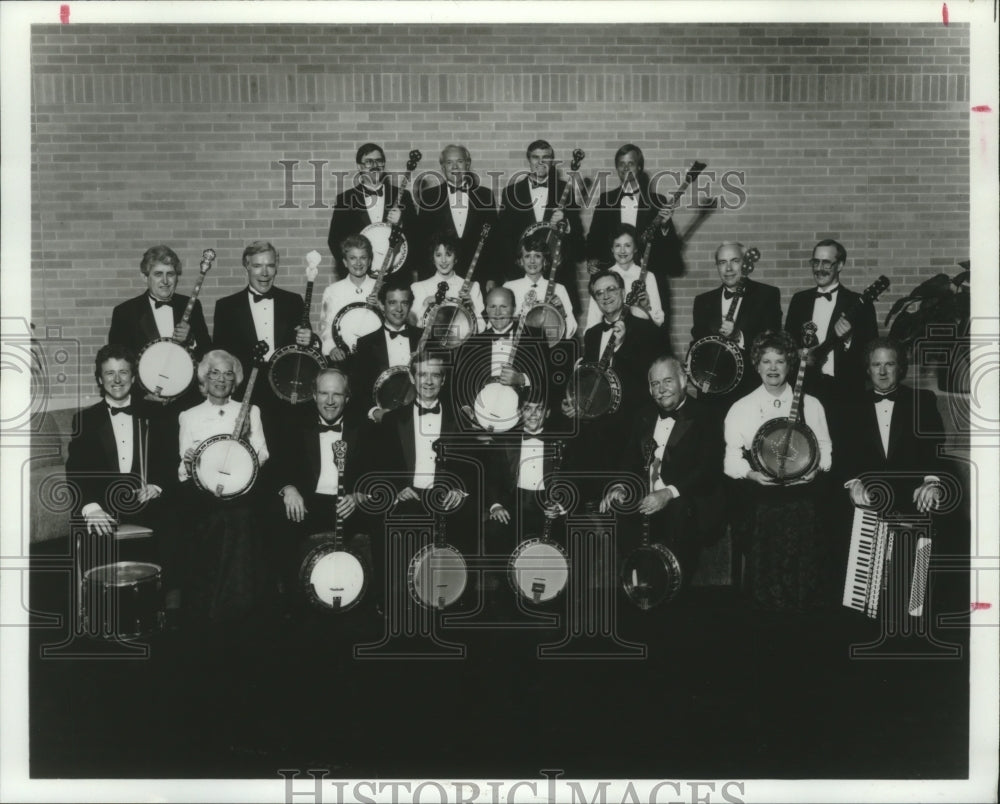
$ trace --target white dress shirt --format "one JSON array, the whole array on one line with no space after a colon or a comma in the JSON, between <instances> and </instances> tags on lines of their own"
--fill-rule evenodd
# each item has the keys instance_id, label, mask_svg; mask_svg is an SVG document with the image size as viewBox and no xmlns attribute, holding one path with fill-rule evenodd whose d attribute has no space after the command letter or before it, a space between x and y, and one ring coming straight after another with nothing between
<instances>
[{"instance_id":1,"label":"white dress shirt","mask_svg":"<svg viewBox=\"0 0 1000 804\"><path fill-rule=\"evenodd\" d=\"M542 184L536 187L529 182L531 200L534 217L536 223L541 222L545 214L548 198L548 188L546 184Z\"/></svg>"},{"instance_id":2,"label":"white dress shirt","mask_svg":"<svg viewBox=\"0 0 1000 804\"><path fill-rule=\"evenodd\" d=\"M155 301L152 296L148 296L148 302L152 311L158 332L161 338L167 338L172 336L174 328L173 308L168 304L160 306L157 310Z\"/></svg>"},{"instance_id":3,"label":"white dress shirt","mask_svg":"<svg viewBox=\"0 0 1000 804\"><path fill-rule=\"evenodd\" d=\"M517 484L518 489L535 492L544 489L544 444L540 439L526 433L521 443Z\"/></svg>"},{"instance_id":4,"label":"white dress shirt","mask_svg":"<svg viewBox=\"0 0 1000 804\"><path fill-rule=\"evenodd\" d=\"M453 298L458 298L459 291L464 283L464 279L453 272L448 278L438 274L427 279L416 282L411 285L414 301L411 310L411 320L414 325L421 326L424 314L433 301L437 293L439 282L446 282L448 286L446 297ZM470 299L478 320L477 324L481 326L484 307L483 297L478 282L473 281L469 289Z\"/></svg>"},{"instance_id":5,"label":"white dress shirt","mask_svg":"<svg viewBox=\"0 0 1000 804\"><path fill-rule=\"evenodd\" d=\"M733 404L726 416L724 428L726 449L724 461L725 475L738 479L746 478L753 468L743 456L743 448L750 450L757 432L764 423L774 418L787 418L790 413L793 399L793 387L787 384L781 396L773 396L763 384ZM820 451L819 469L826 472L830 469L832 457L832 446L824 410L820 402L812 395L803 395L802 402L805 423L812 429L817 439Z\"/></svg>"},{"instance_id":6,"label":"white dress shirt","mask_svg":"<svg viewBox=\"0 0 1000 804\"><path fill-rule=\"evenodd\" d=\"M119 472L126 475L132 471L134 441L133 418L131 414L120 413L114 415L107 409L104 414L110 419L115 442ZM105 398L104 402L108 408L121 408L130 404L130 396L120 401ZM100 503L92 501L82 507L81 512L85 516L103 509Z\"/></svg>"},{"instance_id":7,"label":"white dress shirt","mask_svg":"<svg viewBox=\"0 0 1000 804\"><path fill-rule=\"evenodd\" d=\"M451 192L449 187L448 194L449 204L453 222L459 239L463 236L469 213L470 197L467 191L460 189L456 192Z\"/></svg>"},{"instance_id":8,"label":"white dress shirt","mask_svg":"<svg viewBox=\"0 0 1000 804\"><path fill-rule=\"evenodd\" d=\"M320 473L315 490L317 494L336 495L338 490L339 475L332 445L342 439L342 432L327 431L319 433L320 467ZM320 424L325 425L328 423L321 419ZM343 424L343 417L339 422Z\"/></svg>"},{"instance_id":9,"label":"white dress shirt","mask_svg":"<svg viewBox=\"0 0 1000 804\"><path fill-rule=\"evenodd\" d=\"M379 191L376 193L363 192L369 218L372 223L378 223L383 221L386 199L384 185L380 185Z\"/></svg>"},{"instance_id":10,"label":"white dress shirt","mask_svg":"<svg viewBox=\"0 0 1000 804\"><path fill-rule=\"evenodd\" d=\"M652 321L658 326L662 326L665 320L665 314L662 308L657 281L652 272L647 271L645 282L647 296L649 301ZM634 281L638 280L642 268L633 262L626 266L614 265L609 269L622 276L624 280L624 292L626 296L629 292ZM595 300L591 298L588 308L586 328L588 329L602 319L602 313ZM634 305L631 309L638 312L638 317L646 317L645 311Z\"/></svg>"},{"instance_id":11,"label":"white dress shirt","mask_svg":"<svg viewBox=\"0 0 1000 804\"><path fill-rule=\"evenodd\" d=\"M349 304L356 302L365 302L373 290L376 281L373 277L366 275L360 284L356 283L353 276L349 276L335 282L325 289L323 294L319 327L323 354L328 356L336 346L332 331L333 323L339 311Z\"/></svg>"},{"instance_id":12,"label":"white dress shirt","mask_svg":"<svg viewBox=\"0 0 1000 804\"><path fill-rule=\"evenodd\" d=\"M182 482L189 478L183 458L188 449L196 447L203 441L216 435L233 433L242 403L230 399L224 405L216 405L207 399L202 403L179 414L179 448L181 460L177 475ZM269 455L261 424L260 411L256 405L251 405L249 409L250 432L248 441L257 454L260 466L265 463Z\"/></svg>"},{"instance_id":13,"label":"white dress shirt","mask_svg":"<svg viewBox=\"0 0 1000 804\"><path fill-rule=\"evenodd\" d=\"M257 340L265 340L269 347L264 359L268 359L275 350L275 314L274 309L275 303L272 297L260 301L254 302L255 294L248 289L249 304L254 325Z\"/></svg>"},{"instance_id":14,"label":"white dress shirt","mask_svg":"<svg viewBox=\"0 0 1000 804\"><path fill-rule=\"evenodd\" d=\"M434 444L441 435L442 413L433 413L419 414L416 408L421 402L416 401L412 411L414 430L415 461L413 485L414 489L423 489L430 488L434 482L436 466L436 453L434 449Z\"/></svg>"},{"instance_id":15,"label":"white dress shirt","mask_svg":"<svg viewBox=\"0 0 1000 804\"><path fill-rule=\"evenodd\" d=\"M888 453L889 439L892 418L892 414L894 409L894 401L884 397L883 399L877 402L873 402L875 410L881 441L883 448L883 454L887 457Z\"/></svg>"},{"instance_id":16,"label":"white dress shirt","mask_svg":"<svg viewBox=\"0 0 1000 804\"><path fill-rule=\"evenodd\" d=\"M669 489L675 498L680 496L677 488L673 485L667 486L661 478L659 469L662 463L666 445L677 419L672 417L658 418L654 428L652 437L656 445L653 455L654 461L650 468L651 472L650 482L650 490L654 492L665 489ZM683 400L678 410L684 405Z\"/></svg>"},{"instance_id":17,"label":"white dress shirt","mask_svg":"<svg viewBox=\"0 0 1000 804\"><path fill-rule=\"evenodd\" d=\"M397 329L386 323L382 329L382 334L386 344L389 367L409 365L411 358L410 344L409 339L404 333L405 326ZM390 336L390 331L396 331L401 333L395 337Z\"/></svg>"},{"instance_id":18,"label":"white dress shirt","mask_svg":"<svg viewBox=\"0 0 1000 804\"><path fill-rule=\"evenodd\" d=\"M742 305L743 296L736 296L733 298L727 299L725 296L726 287L723 287L720 297L721 303L721 320L724 322L731 306L735 300L736 305L734 309L733 316L734 326ZM742 332L738 332L737 342L740 347L745 347L744 338Z\"/></svg>"},{"instance_id":19,"label":"white dress shirt","mask_svg":"<svg viewBox=\"0 0 1000 804\"><path fill-rule=\"evenodd\" d=\"M621 223L627 223L636 228L639 208L639 197L638 192L632 196L622 193L620 203L620 219Z\"/></svg>"},{"instance_id":20,"label":"white dress shirt","mask_svg":"<svg viewBox=\"0 0 1000 804\"><path fill-rule=\"evenodd\" d=\"M526 276L505 282L504 286L512 291L515 297L516 313L520 314L524 300L529 290L534 288L538 302L544 301L548 286L549 280L544 278L533 281ZM559 299L563 309L564 317L566 321L566 338L572 338L577 329L577 324L567 292L560 283L555 283L554 296Z\"/></svg>"},{"instance_id":21,"label":"white dress shirt","mask_svg":"<svg viewBox=\"0 0 1000 804\"><path fill-rule=\"evenodd\" d=\"M509 365L513 342L513 337L515 330L512 322L502 333L503 337L494 337L491 344L491 377L498 377L501 373L502 367ZM488 325L484 333L491 334L498 331Z\"/></svg>"}]
</instances>

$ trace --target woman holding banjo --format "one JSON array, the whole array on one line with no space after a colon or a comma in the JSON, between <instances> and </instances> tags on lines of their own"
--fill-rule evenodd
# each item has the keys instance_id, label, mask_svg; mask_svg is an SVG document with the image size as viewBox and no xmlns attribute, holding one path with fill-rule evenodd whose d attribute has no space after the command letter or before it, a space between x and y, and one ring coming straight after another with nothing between
<instances>
[{"instance_id":1,"label":"woman holding banjo","mask_svg":"<svg viewBox=\"0 0 1000 804\"><path fill-rule=\"evenodd\" d=\"M471 306L476 318L482 316L484 308L482 293L478 282L466 282L467 274L460 274L456 271L460 245L455 236L442 232L430 237L427 248L436 273L429 278L412 284L413 302L411 313L411 323L423 327L423 318L430 307L435 304L440 290L444 290L443 299L456 299Z\"/></svg>"},{"instance_id":2,"label":"woman holding banjo","mask_svg":"<svg viewBox=\"0 0 1000 804\"><path fill-rule=\"evenodd\" d=\"M183 494L181 508L190 519L187 571L190 587L183 596L194 616L214 621L232 619L247 613L262 599L266 585L261 519L249 492L257 477L259 466L269 459L258 406L248 404L258 369L254 369L242 404L230 397L244 379L240 361L222 349L206 353L197 370L198 386L206 401L179 414L180 481ZM216 478L233 478L240 485L228 486ZM262 348L256 356L263 360Z\"/></svg>"},{"instance_id":3,"label":"woman holding banjo","mask_svg":"<svg viewBox=\"0 0 1000 804\"><path fill-rule=\"evenodd\" d=\"M745 579L753 603L757 608L775 610L799 610L821 607L827 602L824 576L828 543L818 511L824 484L822 477L831 468L832 448L824 409L816 398L802 394L803 367L799 350L788 332L766 331L754 340L750 358L763 384L734 403L725 418L725 474L750 485L754 501L749 541L745 549ZM793 388L787 380L794 374L797 378Z\"/></svg>"}]
</instances>

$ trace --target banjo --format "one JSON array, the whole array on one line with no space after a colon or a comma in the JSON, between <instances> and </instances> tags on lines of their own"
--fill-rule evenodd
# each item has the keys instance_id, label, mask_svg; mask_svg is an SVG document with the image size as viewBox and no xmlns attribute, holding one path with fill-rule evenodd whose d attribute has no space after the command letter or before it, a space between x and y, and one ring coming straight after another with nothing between
<instances>
[{"instance_id":1,"label":"banjo","mask_svg":"<svg viewBox=\"0 0 1000 804\"><path fill-rule=\"evenodd\" d=\"M547 220L540 221L527 226L520 239L521 244L539 232L544 232L546 237L546 248L552 255L552 274L561 263L561 254L562 240L571 230L569 221L565 217L559 222L554 224ZM563 190L557 203L557 209L563 212L569 202L575 182L578 180L578 172L581 164L586 155L582 149L573 149L569 173L569 180ZM546 216L551 217L551 213L547 211Z\"/></svg>"},{"instance_id":2,"label":"banjo","mask_svg":"<svg viewBox=\"0 0 1000 804\"><path fill-rule=\"evenodd\" d=\"M648 610L662 603L673 599L679 592L683 578L681 567L674 553L663 544L651 542L650 531L650 517L643 514L640 545L625 558L621 570L621 585L628 599L642 610ZM660 462L654 458L656 443L651 437L643 445L645 459L644 464L649 476L651 488L659 472Z\"/></svg>"},{"instance_id":3,"label":"banjo","mask_svg":"<svg viewBox=\"0 0 1000 804\"><path fill-rule=\"evenodd\" d=\"M143 348L138 358L138 377L141 384L149 393L163 401L169 401L178 397L187 390L195 376L195 362L191 349L179 343L170 336L152 341ZM200 273L181 319L180 323L188 324L206 275L216 258L216 252L212 249L205 249L200 264Z\"/></svg>"},{"instance_id":4,"label":"banjo","mask_svg":"<svg viewBox=\"0 0 1000 804\"><path fill-rule=\"evenodd\" d=\"M308 400L312 397L316 376L328 364L319 350L293 344L277 350L270 358L268 374L269 383L278 397L294 405ZM307 281L301 325L302 328L310 328L309 319L314 283L322 257L318 251L312 250L306 256L306 277Z\"/></svg>"},{"instance_id":5,"label":"banjo","mask_svg":"<svg viewBox=\"0 0 1000 804\"><path fill-rule=\"evenodd\" d=\"M455 603L464 592L467 582L467 566L464 558L456 548L446 543L446 519L443 513L435 513L434 541L417 552L410 561L407 576L408 588L413 599L422 606L442 610ZM440 440L435 442L436 462L442 461Z\"/></svg>"},{"instance_id":6,"label":"banjo","mask_svg":"<svg viewBox=\"0 0 1000 804\"><path fill-rule=\"evenodd\" d=\"M744 375L744 363L742 350L734 338L721 335L703 337L691 345L686 358L686 370L692 381L701 392L710 395L727 393L737 387ZM734 321L739 300L746 294L746 280L760 258L760 251L755 248L748 248L742 257L741 278L732 292L733 296L724 319L727 323Z\"/></svg>"},{"instance_id":7,"label":"banjo","mask_svg":"<svg viewBox=\"0 0 1000 804\"><path fill-rule=\"evenodd\" d=\"M574 367L572 381L577 391L575 406L579 417L583 420L588 421L596 419L603 415L616 413L620 406L622 395L621 381L617 374L610 366L616 342L616 335L612 333L599 361L595 363L578 361Z\"/></svg>"},{"instance_id":8,"label":"banjo","mask_svg":"<svg viewBox=\"0 0 1000 804\"><path fill-rule=\"evenodd\" d=\"M802 400L804 379L809 351L815 344L816 325L811 321L803 325L802 337L803 349L799 350L799 364L788 418L778 418L767 421L758 430L752 443L750 461L753 467L778 483L797 480L814 471L819 464L820 454L817 437L811 428L803 421Z\"/></svg>"},{"instance_id":9,"label":"banjo","mask_svg":"<svg viewBox=\"0 0 1000 804\"><path fill-rule=\"evenodd\" d=\"M373 264L381 264L390 248L392 232L396 227L386 221L382 221L366 225L360 233L368 239L371 244L373 255ZM401 203L402 197L410 182L411 175L422 158L422 153L418 150L410 150L406 167L407 172L403 178L399 188L397 206ZM391 269L394 272L403 266L408 256L408 244L404 236L394 257Z\"/></svg>"},{"instance_id":10,"label":"banjo","mask_svg":"<svg viewBox=\"0 0 1000 804\"><path fill-rule=\"evenodd\" d=\"M554 518L545 516L541 538L526 539L518 545L508 561L508 577L514 592L527 601L536 604L550 601L559 596L565 589L569 578L569 561L565 550L550 538ZM556 440L554 447L552 478L558 473L562 458L562 443Z\"/></svg>"},{"instance_id":11,"label":"banjo","mask_svg":"<svg viewBox=\"0 0 1000 804\"><path fill-rule=\"evenodd\" d=\"M260 366L269 348L266 341L258 341L254 347L252 356L254 364L244 395L233 433L216 435L201 442L196 448L192 458L192 476L197 488L214 494L221 499L232 499L246 493L253 485L259 471L259 462L256 451L243 436L249 425L249 414L252 394Z\"/></svg>"},{"instance_id":12,"label":"banjo","mask_svg":"<svg viewBox=\"0 0 1000 804\"><path fill-rule=\"evenodd\" d=\"M410 362L406 365L391 366L381 372L375 382L373 392L373 401L376 406L385 410L390 411L412 403L416 397L416 391L411 371L411 365L414 359L423 352L430 333L430 329L424 329L415 350L410 357ZM447 290L447 284L442 282L437 294L435 303L441 303Z\"/></svg>"},{"instance_id":13,"label":"banjo","mask_svg":"<svg viewBox=\"0 0 1000 804\"><path fill-rule=\"evenodd\" d=\"M476 396L473 406L474 417L481 427L488 432L506 432L513 428L519 421L520 396L514 387L502 383L496 376L487 379ZM535 300L535 290L529 290L524 301L522 313L511 341L510 351L504 367L513 369L515 354L524 331L528 311Z\"/></svg>"},{"instance_id":14,"label":"banjo","mask_svg":"<svg viewBox=\"0 0 1000 804\"><path fill-rule=\"evenodd\" d=\"M333 532L324 532L310 536L310 542L321 541L305 557L300 570L300 582L304 593L311 604L320 609L333 612L347 611L355 606L361 599L366 589L368 581L363 562L358 555L343 545L343 519L337 515L337 503L344 495L343 479L347 444L342 439L331 444L338 473L338 489L333 506L335 524Z\"/></svg>"},{"instance_id":15,"label":"banjo","mask_svg":"<svg viewBox=\"0 0 1000 804\"><path fill-rule=\"evenodd\" d=\"M432 348L455 349L478 331L477 317L472 307L463 300L467 298L472 284L474 273L491 228L491 224L482 224L478 243L464 281L460 289L458 298L446 298L428 308L422 319L422 326L431 332L433 339ZM447 285L442 282L439 286L439 296L443 285L446 293Z\"/></svg>"}]
</instances>

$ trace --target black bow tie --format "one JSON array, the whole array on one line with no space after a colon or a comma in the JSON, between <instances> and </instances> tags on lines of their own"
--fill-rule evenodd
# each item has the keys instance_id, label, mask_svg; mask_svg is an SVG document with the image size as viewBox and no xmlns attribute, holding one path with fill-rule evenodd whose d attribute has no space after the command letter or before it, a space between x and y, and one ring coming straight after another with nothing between
<instances>
[{"instance_id":1,"label":"black bow tie","mask_svg":"<svg viewBox=\"0 0 1000 804\"><path fill-rule=\"evenodd\" d=\"M318 431L320 434L328 432L341 433L343 432L343 423L342 420L334 424L327 424L321 421L318 426Z\"/></svg>"},{"instance_id":2,"label":"black bow tie","mask_svg":"<svg viewBox=\"0 0 1000 804\"><path fill-rule=\"evenodd\" d=\"M109 412L113 416L123 413L123 414L132 415L133 410L131 404L120 407L116 407L109 405L107 405Z\"/></svg>"},{"instance_id":3,"label":"black bow tie","mask_svg":"<svg viewBox=\"0 0 1000 804\"><path fill-rule=\"evenodd\" d=\"M896 401L898 393L898 389L894 389L894 390L884 394L882 394L874 390L871 393L871 401L877 404L878 403L886 400L894 402Z\"/></svg>"},{"instance_id":4,"label":"black bow tie","mask_svg":"<svg viewBox=\"0 0 1000 804\"><path fill-rule=\"evenodd\" d=\"M542 188L547 186L547 180L539 180L529 179L529 183L532 189L537 189Z\"/></svg>"},{"instance_id":5,"label":"black bow tie","mask_svg":"<svg viewBox=\"0 0 1000 804\"><path fill-rule=\"evenodd\" d=\"M388 334L391 339L395 339L403 334L403 330L394 330L387 327L384 327L385 332Z\"/></svg>"},{"instance_id":6,"label":"black bow tie","mask_svg":"<svg viewBox=\"0 0 1000 804\"><path fill-rule=\"evenodd\" d=\"M629 191L622 190L621 196L624 197L633 198L637 195L639 191L637 190L629 192Z\"/></svg>"},{"instance_id":7,"label":"black bow tie","mask_svg":"<svg viewBox=\"0 0 1000 804\"><path fill-rule=\"evenodd\" d=\"M658 413L658 417L660 421L668 419L672 419L676 420L678 412L678 408L668 412L663 412L661 409Z\"/></svg>"},{"instance_id":8,"label":"black bow tie","mask_svg":"<svg viewBox=\"0 0 1000 804\"><path fill-rule=\"evenodd\" d=\"M615 322L610 323L606 321L601 320L598 325L601 329L602 332L606 332L614 328Z\"/></svg>"},{"instance_id":9,"label":"black bow tie","mask_svg":"<svg viewBox=\"0 0 1000 804\"><path fill-rule=\"evenodd\" d=\"M250 292L254 303L258 303L266 299L273 299L274 293L273 288L264 293L259 293L255 291L251 290Z\"/></svg>"},{"instance_id":10,"label":"black bow tie","mask_svg":"<svg viewBox=\"0 0 1000 804\"><path fill-rule=\"evenodd\" d=\"M150 299L154 304L154 309L157 310L165 306L171 306L171 300L162 301L150 295Z\"/></svg>"},{"instance_id":11,"label":"black bow tie","mask_svg":"<svg viewBox=\"0 0 1000 804\"><path fill-rule=\"evenodd\" d=\"M818 290L814 293L816 298L823 298L829 301L833 301L836 290L829 292L823 292Z\"/></svg>"},{"instance_id":12,"label":"black bow tie","mask_svg":"<svg viewBox=\"0 0 1000 804\"><path fill-rule=\"evenodd\" d=\"M442 410L441 405L438 401L433 407L424 407L419 402L415 402L414 404L419 415L432 414L441 414Z\"/></svg>"},{"instance_id":13,"label":"black bow tie","mask_svg":"<svg viewBox=\"0 0 1000 804\"><path fill-rule=\"evenodd\" d=\"M468 193L468 188L464 186L462 187L458 187L448 182L448 190L449 194L453 195L459 192Z\"/></svg>"},{"instance_id":14,"label":"black bow tie","mask_svg":"<svg viewBox=\"0 0 1000 804\"><path fill-rule=\"evenodd\" d=\"M494 340L512 337L513 330L511 328L505 332L501 333L496 331L492 329L488 329L484 334L490 336Z\"/></svg>"},{"instance_id":15,"label":"black bow tie","mask_svg":"<svg viewBox=\"0 0 1000 804\"><path fill-rule=\"evenodd\" d=\"M725 300L730 300L739 294L734 291L732 291L727 288L723 288L723 296Z\"/></svg>"},{"instance_id":16,"label":"black bow tie","mask_svg":"<svg viewBox=\"0 0 1000 804\"><path fill-rule=\"evenodd\" d=\"M377 189L371 189L368 185L360 184L361 188L365 195L372 196L379 196L383 195L383 188L381 184Z\"/></svg>"}]
</instances>

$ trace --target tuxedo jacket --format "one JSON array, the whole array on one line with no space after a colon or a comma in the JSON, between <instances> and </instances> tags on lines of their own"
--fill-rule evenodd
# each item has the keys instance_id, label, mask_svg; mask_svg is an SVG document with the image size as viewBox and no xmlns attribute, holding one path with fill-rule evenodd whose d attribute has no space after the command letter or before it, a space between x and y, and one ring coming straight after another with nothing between
<instances>
[{"instance_id":1,"label":"tuxedo jacket","mask_svg":"<svg viewBox=\"0 0 1000 804\"><path fill-rule=\"evenodd\" d=\"M754 338L762 332L769 330L776 331L781 329L782 319L780 304L780 293L779 288L747 279L745 286L745 293L734 321L735 326L733 337L737 337L738 333L742 333L744 340L744 354L748 355ZM718 334L723 319L722 304L723 288L721 286L695 297L693 308L693 325L691 331L693 341Z\"/></svg>"},{"instance_id":2,"label":"tuxedo jacket","mask_svg":"<svg viewBox=\"0 0 1000 804\"><path fill-rule=\"evenodd\" d=\"M522 235L527 228L536 223L531 198L530 180L525 177L505 187L502 197L499 219L504 248L503 260L504 280L519 279L522 273L515 263L520 254L519 248ZM569 233L563 240L561 250L561 262L556 271L555 279L566 288L575 311L579 311L579 296L577 288L576 263L584 258L584 236L578 203L573 200L565 207L564 212L570 227ZM568 182L560 179L548 182L548 195L543 222L550 219ZM550 179L556 174L550 172Z\"/></svg>"},{"instance_id":3,"label":"tuxedo jacket","mask_svg":"<svg viewBox=\"0 0 1000 804\"><path fill-rule=\"evenodd\" d=\"M328 245L338 267L342 263L341 243L349 235L361 233L363 229L372 223L366 206L364 189L357 186L352 186L336 197L328 234ZM407 263L419 253L419 243L413 242L413 231L416 213L412 199L408 191L400 195L398 188L387 180L382 185L385 189L385 201L381 222L385 221L390 209L398 203L402 210L399 226L407 240L409 257ZM338 274L341 278L347 274L341 269ZM376 271L382 266L373 266Z\"/></svg>"},{"instance_id":4,"label":"tuxedo jacket","mask_svg":"<svg viewBox=\"0 0 1000 804\"><path fill-rule=\"evenodd\" d=\"M611 366L621 380L622 400L619 412L634 410L649 400L647 372L654 359L664 350L662 334L657 326L647 319L641 319L625 311L626 332L624 343L614 354ZM602 326L598 324L587 330L584 336L584 362L596 362L601 358L600 345L603 333Z\"/></svg>"},{"instance_id":5,"label":"tuxedo jacket","mask_svg":"<svg viewBox=\"0 0 1000 804\"><path fill-rule=\"evenodd\" d=\"M248 291L244 288L238 292L217 300L214 316L214 348L227 350L241 361L245 381L233 395L241 398L252 368L252 351L258 340L251 311ZM294 343L296 335L295 328L301 324L304 303L302 297L295 293L274 287L274 328L275 350ZM256 382L254 402L258 404L266 388L270 394L269 384L262 370Z\"/></svg>"},{"instance_id":6,"label":"tuxedo jacket","mask_svg":"<svg viewBox=\"0 0 1000 804\"><path fill-rule=\"evenodd\" d=\"M367 412L374 404L373 397L374 385L380 374L390 366L383 327L358 339L355 352L348 358L347 369L351 379L352 403L360 410ZM405 324L402 337L406 337L411 355L416 349L423 330L409 324Z\"/></svg>"},{"instance_id":7,"label":"tuxedo jacket","mask_svg":"<svg viewBox=\"0 0 1000 804\"><path fill-rule=\"evenodd\" d=\"M549 478L555 467L556 441L558 437L546 428L538 436L528 436L520 426L508 433L495 437L489 455L492 460L489 462L490 470L486 479L486 498L483 503L487 511L494 504L499 503L510 511L514 510L518 493L517 483L520 466L522 440L527 437L534 437L542 441L544 449L543 460L543 477ZM564 457L561 466L565 466L565 452L567 445L564 437L559 439L563 442Z\"/></svg>"},{"instance_id":8,"label":"tuxedo jacket","mask_svg":"<svg viewBox=\"0 0 1000 804\"><path fill-rule=\"evenodd\" d=\"M503 236L499 229L495 195L485 187L477 185L468 194L470 207L463 234L459 241L459 253L456 267L459 275L466 276L479 241L482 224L489 224L491 229L483 248L474 276L485 292L486 281L491 280L500 285L505 279L502 263L503 253ZM458 238L448 199L448 185L443 183L435 186L423 188L419 195L419 229L425 239L419 252L423 262L414 263L422 280L436 273L426 240L437 233L446 233Z\"/></svg>"},{"instance_id":9,"label":"tuxedo jacket","mask_svg":"<svg viewBox=\"0 0 1000 804\"><path fill-rule=\"evenodd\" d=\"M132 398L133 452L130 470L126 474L120 471L114 432L106 404L103 400L75 414L73 425L74 438L69 442L66 466L67 480L81 492L72 512L78 516L85 505L96 502L108 513L128 513L131 506L121 495L125 486L136 490L141 484L139 450L140 439L148 432L147 483L159 486L165 499L178 485L177 466L179 461L176 422L172 428L159 405L145 404L133 391ZM140 520L142 512L135 512Z\"/></svg>"},{"instance_id":10,"label":"tuxedo jacket","mask_svg":"<svg viewBox=\"0 0 1000 804\"><path fill-rule=\"evenodd\" d=\"M807 367L804 392L813 394L823 402L828 402L832 399L844 399L861 392L864 386L865 368L863 364L863 356L866 344L879 335L874 306L869 304L863 307L852 322L851 343L848 349L843 340L839 340L833 350L834 358L834 377L825 379L818 366ZM812 320L816 288L795 292L789 303L784 329L801 344L802 324ZM835 301L828 334L833 335L834 324L841 314L846 312L861 295L840 284Z\"/></svg>"},{"instance_id":11,"label":"tuxedo jacket","mask_svg":"<svg viewBox=\"0 0 1000 804\"><path fill-rule=\"evenodd\" d=\"M138 355L147 344L161 337L157 328L147 292L117 305L113 310L107 343L126 346ZM193 345L193 352L196 359L200 359L212 347L200 300L196 300L189 320L190 332L186 345ZM179 324L190 297L175 293L170 301L174 324Z\"/></svg>"},{"instance_id":12,"label":"tuxedo jacket","mask_svg":"<svg viewBox=\"0 0 1000 804\"><path fill-rule=\"evenodd\" d=\"M586 258L599 260L605 266L612 264L611 247L612 234L621 222L620 203L623 188L619 187L599 196L586 240ZM667 276L680 276L686 271L681 250L683 246L672 220L668 223L666 236L658 228L655 236L650 268L656 277L663 295ZM668 202L664 196L651 193L647 184L639 190L636 228L639 236ZM637 242L636 264L642 256ZM655 256L657 265L652 264Z\"/></svg>"}]
</instances>

